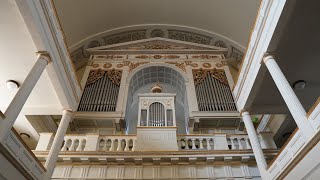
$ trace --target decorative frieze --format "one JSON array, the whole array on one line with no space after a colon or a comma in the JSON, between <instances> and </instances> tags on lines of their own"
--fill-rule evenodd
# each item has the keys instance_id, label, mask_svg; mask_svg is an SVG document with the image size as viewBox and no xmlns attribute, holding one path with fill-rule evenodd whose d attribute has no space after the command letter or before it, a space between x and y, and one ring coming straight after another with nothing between
<instances>
[{"instance_id":1,"label":"decorative frieze","mask_svg":"<svg viewBox=\"0 0 320 180\"><path fill-rule=\"evenodd\" d=\"M132 41L144 39L146 38L146 30L145 29L141 30L128 31L115 34L106 36L101 39L104 39L105 45L108 45L120 43Z\"/></svg>"},{"instance_id":2,"label":"decorative frieze","mask_svg":"<svg viewBox=\"0 0 320 180\"><path fill-rule=\"evenodd\" d=\"M212 55L195 55L191 56L192 58L197 59L214 59L219 57L220 56Z\"/></svg>"},{"instance_id":3,"label":"decorative frieze","mask_svg":"<svg viewBox=\"0 0 320 180\"><path fill-rule=\"evenodd\" d=\"M168 30L169 36L170 39L174 39L177 40L190 42L202 44L209 45L210 43L211 37L210 37L203 35L195 33L183 31L177 30Z\"/></svg>"},{"instance_id":4,"label":"decorative frieze","mask_svg":"<svg viewBox=\"0 0 320 180\"><path fill-rule=\"evenodd\" d=\"M135 57L135 58L142 59L176 59L181 57L178 55L138 55L136 56Z\"/></svg>"},{"instance_id":5,"label":"decorative frieze","mask_svg":"<svg viewBox=\"0 0 320 180\"><path fill-rule=\"evenodd\" d=\"M231 52L230 56L231 58L235 58L240 64L244 55L244 53L232 46L231 48Z\"/></svg>"},{"instance_id":6,"label":"decorative frieze","mask_svg":"<svg viewBox=\"0 0 320 180\"><path fill-rule=\"evenodd\" d=\"M124 58L124 56L116 55L99 55L95 56L95 58L104 59L120 59Z\"/></svg>"},{"instance_id":7,"label":"decorative frieze","mask_svg":"<svg viewBox=\"0 0 320 180\"><path fill-rule=\"evenodd\" d=\"M201 65L205 68L211 68L213 66L209 63L204 63Z\"/></svg>"}]
</instances>

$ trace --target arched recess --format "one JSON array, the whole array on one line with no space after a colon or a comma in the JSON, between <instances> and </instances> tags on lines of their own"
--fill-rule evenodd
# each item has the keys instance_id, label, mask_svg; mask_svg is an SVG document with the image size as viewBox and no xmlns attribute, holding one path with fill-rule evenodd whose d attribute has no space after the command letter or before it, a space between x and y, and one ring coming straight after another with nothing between
<instances>
[{"instance_id":1,"label":"arched recess","mask_svg":"<svg viewBox=\"0 0 320 180\"><path fill-rule=\"evenodd\" d=\"M126 114L125 119L127 127L127 133L132 134L136 133L136 128L138 121L138 94L146 93L150 93L153 86L158 82L159 82L163 89L163 93L175 93L176 95L175 103L176 115L177 126L178 130L178 134L185 134L189 115L188 112L188 101L186 87L186 83L188 80L185 73L180 71L175 68L168 66L164 64L153 64L151 65L146 65L140 68L135 71L128 77L127 82L128 87L126 109Z\"/></svg>"}]
</instances>

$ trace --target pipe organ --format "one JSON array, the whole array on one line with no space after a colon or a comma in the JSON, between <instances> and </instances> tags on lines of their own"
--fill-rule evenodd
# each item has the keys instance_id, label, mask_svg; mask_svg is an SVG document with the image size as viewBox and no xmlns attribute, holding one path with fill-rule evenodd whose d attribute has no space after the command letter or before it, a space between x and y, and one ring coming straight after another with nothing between
<instances>
[{"instance_id":1,"label":"pipe organ","mask_svg":"<svg viewBox=\"0 0 320 180\"><path fill-rule=\"evenodd\" d=\"M176 126L175 112L174 105L175 94L165 93L146 93L144 94L140 94L138 95L139 99L139 108L138 123L138 127L147 126L159 127L170 126Z\"/></svg>"},{"instance_id":2,"label":"pipe organ","mask_svg":"<svg viewBox=\"0 0 320 180\"><path fill-rule=\"evenodd\" d=\"M194 69L193 72L194 82L196 93L198 105L200 111L237 111L234 101L225 73L223 69L219 69L213 68L215 69Z\"/></svg>"},{"instance_id":3,"label":"pipe organ","mask_svg":"<svg viewBox=\"0 0 320 180\"><path fill-rule=\"evenodd\" d=\"M110 70L95 69L90 71L85 88L84 89L80 103L78 107L78 111L98 111L102 112L115 111L118 97L121 79L122 74L121 70L110 69Z\"/></svg>"}]
</instances>

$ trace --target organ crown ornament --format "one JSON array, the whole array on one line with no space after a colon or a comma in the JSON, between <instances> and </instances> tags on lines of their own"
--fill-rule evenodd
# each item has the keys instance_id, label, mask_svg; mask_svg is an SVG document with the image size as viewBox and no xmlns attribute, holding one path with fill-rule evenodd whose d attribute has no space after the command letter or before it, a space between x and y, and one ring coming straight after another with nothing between
<instances>
[{"instance_id":1,"label":"organ crown ornament","mask_svg":"<svg viewBox=\"0 0 320 180\"><path fill-rule=\"evenodd\" d=\"M161 93L162 91L162 87L161 87L159 82L158 82L151 88L151 92L154 93Z\"/></svg>"}]
</instances>

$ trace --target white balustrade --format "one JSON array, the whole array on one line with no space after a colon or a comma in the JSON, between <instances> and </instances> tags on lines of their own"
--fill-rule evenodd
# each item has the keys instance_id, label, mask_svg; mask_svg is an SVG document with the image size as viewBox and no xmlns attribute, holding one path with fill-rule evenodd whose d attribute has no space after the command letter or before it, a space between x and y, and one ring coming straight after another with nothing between
<instances>
[{"instance_id":1,"label":"white balustrade","mask_svg":"<svg viewBox=\"0 0 320 180\"><path fill-rule=\"evenodd\" d=\"M135 151L136 147L136 143L137 137L132 135L108 135L100 136L102 135L85 134L81 135L73 134L69 134L64 137L64 142L61 151L119 151ZM252 149L249 140L248 135L244 134L223 134L220 133L216 134L206 134L184 135L177 135L177 142L179 150L241 150ZM39 150L46 150L50 149L49 141L47 146L47 144L41 145L49 148L45 149L36 149Z\"/></svg>"},{"instance_id":2,"label":"white balustrade","mask_svg":"<svg viewBox=\"0 0 320 180\"><path fill-rule=\"evenodd\" d=\"M100 136L99 139L99 150L106 151L133 151L135 150L134 146L135 146L136 137L135 136L121 135L118 136L112 135L108 136Z\"/></svg>"},{"instance_id":3,"label":"white balustrade","mask_svg":"<svg viewBox=\"0 0 320 180\"><path fill-rule=\"evenodd\" d=\"M177 141L179 149L180 150L229 150L227 149L235 150L239 150L252 149L249 140L248 135L244 134L237 134L227 135L225 134L224 138L218 138L216 137L221 137L221 134L204 135L198 134L196 135L178 135L177 137ZM225 148L223 147L217 147L222 145L225 144L227 144L224 146L229 146Z\"/></svg>"},{"instance_id":4,"label":"white balustrade","mask_svg":"<svg viewBox=\"0 0 320 180\"><path fill-rule=\"evenodd\" d=\"M111 135L103 136L95 135L97 136L92 136L92 134L82 135L71 134L64 136L64 142L61 151L133 151L135 150L136 136L120 135ZM96 144L96 146L97 147L88 147L91 146L95 146L91 144ZM46 150L50 149L50 147L47 149L37 149L40 150ZM88 142L90 141L96 141L94 142ZM49 146L49 144L48 144L44 146Z\"/></svg>"},{"instance_id":5,"label":"white balustrade","mask_svg":"<svg viewBox=\"0 0 320 180\"><path fill-rule=\"evenodd\" d=\"M244 134L234 134L230 135L227 135L227 138L229 149L236 150L248 149L252 149L249 141L248 135Z\"/></svg>"},{"instance_id":6,"label":"white balustrade","mask_svg":"<svg viewBox=\"0 0 320 180\"><path fill-rule=\"evenodd\" d=\"M215 148L213 148L214 140L214 135L178 135L177 138L178 146L179 150L210 150Z\"/></svg>"},{"instance_id":7,"label":"white balustrade","mask_svg":"<svg viewBox=\"0 0 320 180\"><path fill-rule=\"evenodd\" d=\"M86 136L84 135L66 135L64 138L64 143L62 149L61 147L61 151L84 151L86 143Z\"/></svg>"}]
</instances>

